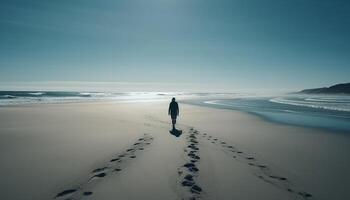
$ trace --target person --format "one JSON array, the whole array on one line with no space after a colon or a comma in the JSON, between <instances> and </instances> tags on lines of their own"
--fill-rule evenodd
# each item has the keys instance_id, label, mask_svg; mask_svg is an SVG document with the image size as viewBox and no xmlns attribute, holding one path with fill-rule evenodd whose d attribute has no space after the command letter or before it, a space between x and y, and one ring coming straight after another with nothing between
<instances>
[{"instance_id":1,"label":"person","mask_svg":"<svg viewBox=\"0 0 350 200\"><path fill-rule=\"evenodd\" d=\"M168 115L170 115L172 120L173 129L175 129L176 119L179 114L179 107L177 102L176 101L174 97L173 97L171 102L170 102L168 111Z\"/></svg>"}]
</instances>

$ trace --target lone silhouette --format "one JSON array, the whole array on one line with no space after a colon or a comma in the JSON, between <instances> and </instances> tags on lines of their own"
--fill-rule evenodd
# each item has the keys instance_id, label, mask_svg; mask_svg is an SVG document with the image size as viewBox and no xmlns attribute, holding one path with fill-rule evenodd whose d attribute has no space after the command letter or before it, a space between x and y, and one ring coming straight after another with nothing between
<instances>
[{"instance_id":1,"label":"lone silhouette","mask_svg":"<svg viewBox=\"0 0 350 200\"><path fill-rule=\"evenodd\" d=\"M169 115L171 116L172 121L173 129L175 129L176 119L179 114L179 108L178 104L175 99L176 98L172 98L172 100L169 105L168 114Z\"/></svg>"}]
</instances>

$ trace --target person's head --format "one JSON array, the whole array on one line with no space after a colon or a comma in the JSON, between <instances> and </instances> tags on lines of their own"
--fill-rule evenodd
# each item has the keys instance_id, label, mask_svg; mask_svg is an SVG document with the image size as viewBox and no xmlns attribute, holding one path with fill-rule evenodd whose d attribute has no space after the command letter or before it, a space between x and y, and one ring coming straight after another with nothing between
<instances>
[{"instance_id":1,"label":"person's head","mask_svg":"<svg viewBox=\"0 0 350 200\"><path fill-rule=\"evenodd\" d=\"M174 101L176 100L174 96L172 99L172 102L176 102Z\"/></svg>"}]
</instances>

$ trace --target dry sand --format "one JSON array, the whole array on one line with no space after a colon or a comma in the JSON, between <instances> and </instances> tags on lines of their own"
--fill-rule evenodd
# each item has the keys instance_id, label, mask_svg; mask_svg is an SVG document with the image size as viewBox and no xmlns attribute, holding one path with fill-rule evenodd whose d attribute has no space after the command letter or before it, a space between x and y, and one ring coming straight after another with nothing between
<instances>
[{"instance_id":1,"label":"dry sand","mask_svg":"<svg viewBox=\"0 0 350 200\"><path fill-rule=\"evenodd\" d=\"M5 107L0 107L0 191L1 199L11 200L78 199L102 199L106 200L125 199L233 199L248 200L257 199L261 200L302 199L350 199L349 189L350 181L350 158L346 155L350 147L349 137L342 134L304 128L275 124L241 112L200 107L180 104L180 116L177 128L183 130L179 138L169 133L170 127L167 111L167 102L149 102L147 103L86 103Z\"/></svg>"}]
</instances>

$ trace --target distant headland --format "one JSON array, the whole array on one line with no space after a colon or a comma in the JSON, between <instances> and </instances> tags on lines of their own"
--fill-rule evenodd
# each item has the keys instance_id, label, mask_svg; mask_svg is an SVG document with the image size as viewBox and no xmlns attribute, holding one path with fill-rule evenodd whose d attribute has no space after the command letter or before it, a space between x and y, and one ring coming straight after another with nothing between
<instances>
[{"instance_id":1,"label":"distant headland","mask_svg":"<svg viewBox=\"0 0 350 200\"><path fill-rule=\"evenodd\" d=\"M297 93L308 94L349 94L350 96L350 83L341 83L343 84L338 84L328 87L318 88L310 89L306 89L299 92Z\"/></svg>"}]
</instances>

